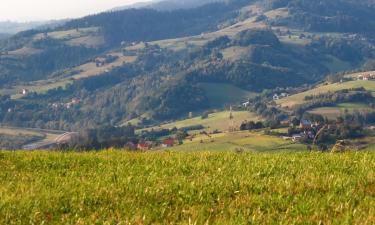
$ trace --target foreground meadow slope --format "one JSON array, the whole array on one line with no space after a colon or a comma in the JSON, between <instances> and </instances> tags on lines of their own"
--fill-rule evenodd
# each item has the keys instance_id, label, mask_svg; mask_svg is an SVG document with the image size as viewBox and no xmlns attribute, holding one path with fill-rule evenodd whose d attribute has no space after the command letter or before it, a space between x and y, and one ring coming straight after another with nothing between
<instances>
[{"instance_id":1,"label":"foreground meadow slope","mask_svg":"<svg viewBox=\"0 0 375 225\"><path fill-rule=\"evenodd\" d=\"M58 153L36 152L0 153L0 224L128 224L273 224L373 224L375 220L375 153L326 154L316 153L239 154L231 153L186 153L164 152L135 154L112 151L104 151L95 153Z\"/></svg>"}]
</instances>

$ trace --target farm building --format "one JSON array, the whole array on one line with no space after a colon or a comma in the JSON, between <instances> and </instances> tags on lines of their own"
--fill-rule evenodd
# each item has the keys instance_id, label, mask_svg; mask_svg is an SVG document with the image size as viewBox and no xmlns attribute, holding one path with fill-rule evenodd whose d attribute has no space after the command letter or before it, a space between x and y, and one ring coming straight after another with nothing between
<instances>
[{"instance_id":1,"label":"farm building","mask_svg":"<svg viewBox=\"0 0 375 225\"><path fill-rule=\"evenodd\" d=\"M150 150L152 147L152 143L150 142L145 142L143 143L139 143L137 146L137 150L144 151Z\"/></svg>"},{"instance_id":2,"label":"farm building","mask_svg":"<svg viewBox=\"0 0 375 225\"><path fill-rule=\"evenodd\" d=\"M29 94L29 90L27 89L22 89L21 94L24 95L24 96Z\"/></svg>"},{"instance_id":3,"label":"farm building","mask_svg":"<svg viewBox=\"0 0 375 225\"><path fill-rule=\"evenodd\" d=\"M162 146L164 148L169 148L174 146L175 142L175 140L170 138L171 139L167 139L163 141Z\"/></svg>"},{"instance_id":4,"label":"farm building","mask_svg":"<svg viewBox=\"0 0 375 225\"><path fill-rule=\"evenodd\" d=\"M293 142L297 142L302 140L303 136L299 134L296 134L295 136L294 134L292 138Z\"/></svg>"},{"instance_id":5,"label":"farm building","mask_svg":"<svg viewBox=\"0 0 375 225\"><path fill-rule=\"evenodd\" d=\"M124 147L125 150L132 151L136 151L137 149L137 145L130 141L128 142L127 143Z\"/></svg>"},{"instance_id":6,"label":"farm building","mask_svg":"<svg viewBox=\"0 0 375 225\"><path fill-rule=\"evenodd\" d=\"M358 75L358 80L362 80L366 81L373 80L375 79L375 74L371 73L367 73L369 74L362 74Z\"/></svg>"},{"instance_id":7,"label":"farm building","mask_svg":"<svg viewBox=\"0 0 375 225\"><path fill-rule=\"evenodd\" d=\"M300 129L311 129L312 125L311 121L307 120L301 120L300 123Z\"/></svg>"}]
</instances>

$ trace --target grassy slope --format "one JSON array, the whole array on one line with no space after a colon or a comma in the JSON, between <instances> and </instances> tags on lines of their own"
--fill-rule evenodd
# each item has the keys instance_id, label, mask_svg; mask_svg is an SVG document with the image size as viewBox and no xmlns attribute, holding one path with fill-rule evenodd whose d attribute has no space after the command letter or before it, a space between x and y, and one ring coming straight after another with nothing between
<instances>
[{"instance_id":1,"label":"grassy slope","mask_svg":"<svg viewBox=\"0 0 375 225\"><path fill-rule=\"evenodd\" d=\"M227 130L230 124L229 119L229 111L225 111L221 112L215 113L208 115L210 116L206 119L201 119L201 117L200 116L189 119L179 121L162 125L156 128L172 128L176 127L179 128L197 125L202 125L207 128L207 129L212 131L217 129L220 130ZM236 111L238 112L233 112L234 120L234 124L238 126L245 120L251 120L258 121L259 117L252 113L245 111Z\"/></svg>"},{"instance_id":2,"label":"grassy slope","mask_svg":"<svg viewBox=\"0 0 375 225\"><path fill-rule=\"evenodd\" d=\"M367 81L355 80L357 81L352 81L341 83L337 83L326 85L319 86L315 88L308 91L297 94L277 101L277 103L285 107L287 106L292 107L296 105L303 104L304 102L304 98L305 96L316 95L320 93L326 93L330 91L332 92L344 89L356 88L363 87L368 90L372 92L375 92L375 81Z\"/></svg>"},{"instance_id":3,"label":"grassy slope","mask_svg":"<svg viewBox=\"0 0 375 225\"><path fill-rule=\"evenodd\" d=\"M217 108L221 108L226 105L230 104L234 104L238 103L239 104L246 101L251 97L254 96L254 93L249 92L245 90L239 88L233 85L221 83L203 83L199 86L204 89L209 100L211 108L212 107Z\"/></svg>"},{"instance_id":4,"label":"grassy slope","mask_svg":"<svg viewBox=\"0 0 375 225\"><path fill-rule=\"evenodd\" d=\"M94 153L52 153L42 152L0 153L0 224L117 224L121 223L140 224L290 224L373 224L375 220L375 153L326 154L314 153L239 154L231 153L183 153L163 152L136 154L108 151Z\"/></svg>"},{"instance_id":5,"label":"grassy slope","mask_svg":"<svg viewBox=\"0 0 375 225\"><path fill-rule=\"evenodd\" d=\"M367 112L373 111L375 110L365 104L355 103L341 103L343 104L339 104L334 107L325 107L317 108L308 112L322 115L330 119L335 119L339 115L344 114L346 110L350 113L352 113L356 111L361 112Z\"/></svg>"},{"instance_id":6,"label":"grassy slope","mask_svg":"<svg viewBox=\"0 0 375 225\"><path fill-rule=\"evenodd\" d=\"M302 151L307 150L305 146L301 144L295 144L290 141L286 141L280 138L271 136L264 135L263 133L257 132L253 132L243 131L245 132L224 133L214 134L209 137L204 135L199 135L195 136L192 140L185 140L183 145L173 147L171 150L176 151L234 151L237 149L242 149L246 151L263 152L288 151Z\"/></svg>"}]
</instances>

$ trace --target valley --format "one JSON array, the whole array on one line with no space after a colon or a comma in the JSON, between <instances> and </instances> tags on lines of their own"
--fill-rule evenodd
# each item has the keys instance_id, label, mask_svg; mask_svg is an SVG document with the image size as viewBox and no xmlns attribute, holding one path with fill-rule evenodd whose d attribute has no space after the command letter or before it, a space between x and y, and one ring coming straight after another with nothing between
<instances>
[{"instance_id":1,"label":"valley","mask_svg":"<svg viewBox=\"0 0 375 225\"><path fill-rule=\"evenodd\" d=\"M0 224L322 224L374 224L375 218L375 6L374 0L155 0L111 9L81 17L47 23L0 23ZM97 6L100 0L91 0L89 5L82 0L74 0L75 11ZM54 10L55 1L44 2L47 10ZM36 7L26 10L35 14ZM15 11L21 13L22 6Z\"/></svg>"},{"instance_id":2,"label":"valley","mask_svg":"<svg viewBox=\"0 0 375 225\"><path fill-rule=\"evenodd\" d=\"M374 92L373 81L356 80L357 74L349 72L355 70L370 71L375 51L374 40L365 27L354 28L343 24L333 28L333 21L342 19L333 8L350 17L351 21L366 18L368 27L374 26L367 7L361 4L354 5L348 0L339 7L338 0L327 4L325 10L316 10L322 6L315 3L286 2L281 0L253 1L234 0L227 2L216 2L196 7L167 11L144 8L118 10L66 21L57 26L31 30L21 32L0 43L0 93L2 97L0 119L6 126L29 127L76 132L109 126L114 127L132 122L136 130L158 129L168 129L199 125L223 132L227 132L226 110L231 106L236 107L235 124L236 130L245 120L256 122L262 120L268 124L285 122L296 116L301 119L306 114L321 115L333 121L337 115L361 113L366 115L373 112L370 102L342 101L330 105L326 103L318 105L315 95L355 89L356 95L364 94L362 89ZM334 76L345 73L340 82L325 82L327 76ZM214 117L203 120L199 117L207 112L217 112ZM289 95L273 102L272 95L281 94ZM346 11L345 8L353 7L358 11ZM259 109L255 102L265 104ZM134 24L142 25L140 30ZM252 116L241 116L247 113Z\"/></svg>"}]
</instances>

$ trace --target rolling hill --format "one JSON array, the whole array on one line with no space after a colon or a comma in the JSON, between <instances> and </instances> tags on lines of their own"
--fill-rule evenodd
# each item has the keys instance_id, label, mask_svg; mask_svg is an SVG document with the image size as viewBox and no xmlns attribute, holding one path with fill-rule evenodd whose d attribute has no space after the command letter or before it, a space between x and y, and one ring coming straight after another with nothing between
<instances>
[{"instance_id":1,"label":"rolling hill","mask_svg":"<svg viewBox=\"0 0 375 225\"><path fill-rule=\"evenodd\" d=\"M375 56L373 35L374 19L370 13L374 6L370 1L358 4L350 0L337 0L328 2L295 0L291 1L274 0L260 1L233 0L212 3L194 8L160 11L148 8L132 9L107 12L70 21L60 26L38 30L25 31L0 42L0 92L2 96L0 119L9 125L15 125L69 130L106 125L114 126L148 113L155 123L184 118L190 111L195 113L211 109L221 109L229 104L239 104L267 89L287 88L320 82L326 75L348 69L359 68ZM73 99L79 99L79 103L71 107L52 107L67 105ZM359 21L367 21L360 26L353 26ZM28 91L27 95L19 94L24 88Z\"/></svg>"}]
</instances>

